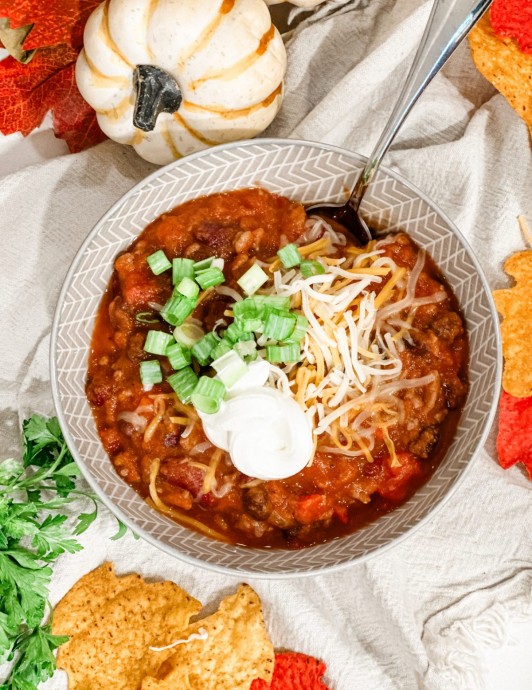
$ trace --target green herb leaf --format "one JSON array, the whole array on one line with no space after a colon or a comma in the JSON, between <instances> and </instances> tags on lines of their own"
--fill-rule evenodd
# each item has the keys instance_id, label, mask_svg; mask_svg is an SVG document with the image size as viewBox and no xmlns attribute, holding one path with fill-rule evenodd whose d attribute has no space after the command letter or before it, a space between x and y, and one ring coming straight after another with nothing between
<instances>
[{"instance_id":1,"label":"green herb leaf","mask_svg":"<svg viewBox=\"0 0 532 690\"><path fill-rule=\"evenodd\" d=\"M45 519L41 524L38 531L33 538L32 545L36 550L38 557L48 561L53 560L63 552L75 553L83 548L76 540L69 536L62 526L67 518L65 515L57 515L53 516L49 515Z\"/></svg>"},{"instance_id":2,"label":"green herb leaf","mask_svg":"<svg viewBox=\"0 0 532 690\"><path fill-rule=\"evenodd\" d=\"M70 462L54 472L55 476L77 477L81 477L81 473L75 462Z\"/></svg>"},{"instance_id":3,"label":"green herb leaf","mask_svg":"<svg viewBox=\"0 0 532 690\"><path fill-rule=\"evenodd\" d=\"M0 690L37 690L37 685L52 676L55 669L54 650L68 638L53 636L49 625L42 625L47 606L48 590L52 571L49 565L63 552L74 553L82 548L74 536L85 531L96 518L98 504L91 494L77 489L75 481L80 473L62 435L57 419L47 419L39 415L34 415L23 423L23 457L21 462L11 458L0 463L0 662L16 659L8 678L0 686ZM94 502L95 510L80 515L74 530L67 522L67 516L57 511L79 497L87 498Z\"/></svg>"},{"instance_id":4,"label":"green herb leaf","mask_svg":"<svg viewBox=\"0 0 532 690\"><path fill-rule=\"evenodd\" d=\"M95 520L97 516L97 507L95 510L90 513L81 513L78 517L78 523L74 531L74 535L79 535L86 531Z\"/></svg>"},{"instance_id":5,"label":"green herb leaf","mask_svg":"<svg viewBox=\"0 0 532 690\"><path fill-rule=\"evenodd\" d=\"M21 548L17 548L0 552L0 589L4 594L4 607L11 625L21 625L25 624L29 627L36 627L41 621L44 613L48 592L48 587L52 572L49 567L38 565L34 554Z\"/></svg>"},{"instance_id":6,"label":"green herb leaf","mask_svg":"<svg viewBox=\"0 0 532 690\"><path fill-rule=\"evenodd\" d=\"M119 524L118 531L111 537L110 538L111 540L116 541L122 538L127 532L127 527L124 523L119 520L118 521L118 526Z\"/></svg>"},{"instance_id":7,"label":"green herb leaf","mask_svg":"<svg viewBox=\"0 0 532 690\"><path fill-rule=\"evenodd\" d=\"M34 630L21 641L18 649L19 655L11 674L11 689L16 690L36 690L36 686L53 675L56 667L55 658L53 652L61 645L68 641L69 637L52 635L50 625L45 625Z\"/></svg>"}]
</instances>

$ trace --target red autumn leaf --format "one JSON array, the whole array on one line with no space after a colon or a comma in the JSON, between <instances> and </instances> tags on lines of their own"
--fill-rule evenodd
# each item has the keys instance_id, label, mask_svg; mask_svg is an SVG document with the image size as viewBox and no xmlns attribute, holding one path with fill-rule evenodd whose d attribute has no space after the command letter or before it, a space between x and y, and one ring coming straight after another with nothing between
<instances>
[{"instance_id":1,"label":"red autumn leaf","mask_svg":"<svg viewBox=\"0 0 532 690\"><path fill-rule=\"evenodd\" d=\"M532 54L532 0L494 0L490 9L490 18L493 29L496 34L501 37L512 38L516 40L522 52Z\"/></svg>"},{"instance_id":2,"label":"red autumn leaf","mask_svg":"<svg viewBox=\"0 0 532 690\"><path fill-rule=\"evenodd\" d=\"M95 113L80 95L75 82L75 63L78 51L65 45L39 49L30 63L23 65L10 57L0 62L0 131L5 135L20 131L25 136L40 125L47 112L52 111L54 129L57 136L66 140L70 150L76 152L102 141L105 137L97 125Z\"/></svg>"},{"instance_id":3,"label":"red autumn leaf","mask_svg":"<svg viewBox=\"0 0 532 690\"><path fill-rule=\"evenodd\" d=\"M522 398L516 398L503 390L499 405L499 421L497 441L497 449L500 466L507 469L520 461L524 464L532 481L532 397Z\"/></svg>"},{"instance_id":4,"label":"red autumn leaf","mask_svg":"<svg viewBox=\"0 0 532 690\"><path fill-rule=\"evenodd\" d=\"M75 48L81 48L84 26L91 12L100 4L101 0L0 0L0 17L9 18L13 29L30 24L34 25L24 43L24 50L52 46L63 43Z\"/></svg>"}]
</instances>

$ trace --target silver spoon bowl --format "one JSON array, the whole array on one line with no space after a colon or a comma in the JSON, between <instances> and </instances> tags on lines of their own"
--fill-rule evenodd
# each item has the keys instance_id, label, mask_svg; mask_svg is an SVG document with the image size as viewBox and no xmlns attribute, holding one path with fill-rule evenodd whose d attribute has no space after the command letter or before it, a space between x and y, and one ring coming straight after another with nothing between
<instances>
[{"instance_id":1,"label":"silver spoon bowl","mask_svg":"<svg viewBox=\"0 0 532 690\"><path fill-rule=\"evenodd\" d=\"M408 114L429 83L439 71L467 34L491 4L491 0L435 0L429 19L413 62L395 106L347 201L343 204L321 203L306 208L307 214L339 222L350 232L359 244L364 245L373 238L373 233L359 213L359 207L366 191L376 171Z\"/></svg>"}]
</instances>

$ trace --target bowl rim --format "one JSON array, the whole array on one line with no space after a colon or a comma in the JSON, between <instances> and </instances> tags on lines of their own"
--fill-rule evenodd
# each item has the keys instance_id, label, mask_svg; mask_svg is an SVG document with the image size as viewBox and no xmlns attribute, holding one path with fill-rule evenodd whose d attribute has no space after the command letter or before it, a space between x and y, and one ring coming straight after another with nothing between
<instances>
[{"instance_id":1,"label":"bowl rim","mask_svg":"<svg viewBox=\"0 0 532 690\"><path fill-rule=\"evenodd\" d=\"M63 409L58 384L56 360L58 330L64 301L73 277L86 249L98 234L102 224L118 208L153 180L186 162L220 151L257 145L273 145L310 147L332 152L357 160L364 165L369 159L363 155L345 148L310 140L264 137L226 143L190 154L159 168L141 180L117 200L98 220L78 248L64 279L56 304L52 325L49 354L50 378L54 407L65 441L84 478L103 504L136 535L167 554L189 565L220 574L266 580L283 580L316 576L340 571L361 564L394 548L427 524L446 504L456 492L470 472L484 446L494 421L501 392L502 370L502 342L497 311L489 284L478 259L468 241L447 214L419 188L400 174L381 165L379 171L403 184L434 211L457 237L475 268L487 298L491 319L494 324L496 359L493 388L495 392L488 413L485 418L479 438L469 461L456 478L450 488L417 523L385 544L367 553L344 562L300 572L291 572L260 573L216 565L178 551L175 547L161 541L145 529L136 525L135 521L124 513L101 488L82 458L72 437Z\"/></svg>"}]
</instances>

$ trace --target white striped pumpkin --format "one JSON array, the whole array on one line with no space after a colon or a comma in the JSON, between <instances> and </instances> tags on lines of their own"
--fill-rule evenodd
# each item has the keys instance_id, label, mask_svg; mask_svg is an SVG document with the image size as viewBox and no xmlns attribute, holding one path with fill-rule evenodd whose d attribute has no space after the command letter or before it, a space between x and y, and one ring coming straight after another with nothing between
<instances>
[{"instance_id":1,"label":"white striped pumpkin","mask_svg":"<svg viewBox=\"0 0 532 690\"><path fill-rule=\"evenodd\" d=\"M114 141L132 145L141 156L151 162L165 164L179 157L215 144L252 137L264 130L272 121L281 106L286 59L284 45L263 0L109 0L94 10L87 23L84 35L84 47L78 59L76 70L77 83L83 97L96 111L100 128ZM137 65L151 65L161 68L175 79L184 99L176 112L160 112L153 131L145 132L133 125L136 92L133 76Z\"/></svg>"}]
</instances>

